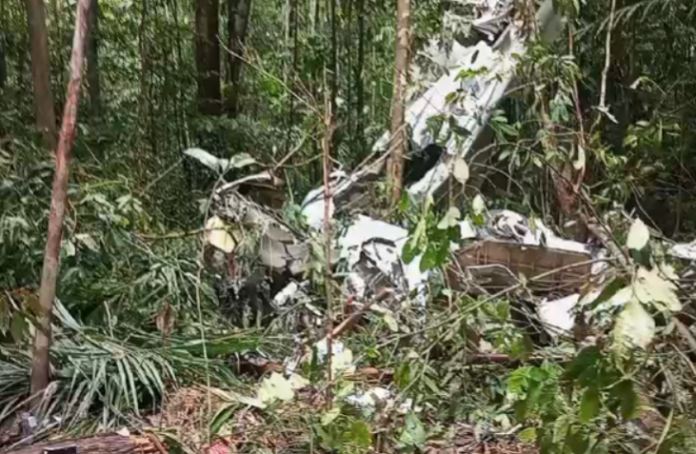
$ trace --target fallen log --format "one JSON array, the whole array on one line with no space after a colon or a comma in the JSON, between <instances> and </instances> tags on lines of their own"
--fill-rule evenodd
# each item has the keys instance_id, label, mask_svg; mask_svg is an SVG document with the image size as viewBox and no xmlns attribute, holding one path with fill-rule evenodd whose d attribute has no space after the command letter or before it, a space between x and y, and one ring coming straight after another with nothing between
<instances>
[{"instance_id":1,"label":"fallen log","mask_svg":"<svg viewBox=\"0 0 696 454\"><path fill-rule=\"evenodd\" d=\"M8 450L0 450L1 454L42 454L46 453L69 454L166 454L166 450L163 446L154 436L138 435L125 436L113 433L52 442L40 443Z\"/></svg>"}]
</instances>

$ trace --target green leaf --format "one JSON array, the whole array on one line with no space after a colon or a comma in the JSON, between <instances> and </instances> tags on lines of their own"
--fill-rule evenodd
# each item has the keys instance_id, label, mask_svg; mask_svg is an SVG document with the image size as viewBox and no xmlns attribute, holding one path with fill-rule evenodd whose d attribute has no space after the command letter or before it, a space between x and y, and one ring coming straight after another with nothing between
<instances>
[{"instance_id":1,"label":"green leaf","mask_svg":"<svg viewBox=\"0 0 696 454\"><path fill-rule=\"evenodd\" d=\"M537 435L537 431L535 427L528 427L519 432L518 435L519 439L524 443L533 443L536 441Z\"/></svg>"},{"instance_id":2,"label":"green leaf","mask_svg":"<svg viewBox=\"0 0 696 454\"><path fill-rule=\"evenodd\" d=\"M383 313L383 319L385 323L391 331L395 333L399 331L399 326L391 311L390 311Z\"/></svg>"},{"instance_id":3,"label":"green leaf","mask_svg":"<svg viewBox=\"0 0 696 454\"><path fill-rule=\"evenodd\" d=\"M465 160L461 157L455 157L454 160L452 172L454 177L461 185L465 185L469 178L469 169L468 165Z\"/></svg>"},{"instance_id":4,"label":"green leaf","mask_svg":"<svg viewBox=\"0 0 696 454\"><path fill-rule=\"evenodd\" d=\"M580 385L585 385L583 378L591 382L596 380L598 365L601 358L600 348L595 345L590 345L581 349L567 368L565 375L568 379L580 381Z\"/></svg>"},{"instance_id":5,"label":"green leaf","mask_svg":"<svg viewBox=\"0 0 696 454\"><path fill-rule=\"evenodd\" d=\"M643 267L639 267L637 277L634 283L634 292L638 300L644 304L655 306L659 310L663 310L675 312L680 311L682 307L676 292L678 287L674 284L660 275L660 272L656 267L649 271Z\"/></svg>"},{"instance_id":6,"label":"green leaf","mask_svg":"<svg viewBox=\"0 0 696 454\"><path fill-rule=\"evenodd\" d=\"M484 212L486 207L483 198L480 194L477 194L474 198L472 202L472 211L475 216L480 215Z\"/></svg>"},{"instance_id":7,"label":"green leaf","mask_svg":"<svg viewBox=\"0 0 696 454\"><path fill-rule=\"evenodd\" d=\"M342 381L337 386L335 393L336 398L341 399L346 397L354 393L355 389L355 382L349 381Z\"/></svg>"},{"instance_id":8,"label":"green leaf","mask_svg":"<svg viewBox=\"0 0 696 454\"><path fill-rule=\"evenodd\" d=\"M64 239L61 244L61 249L63 253L66 257L71 257L75 256L76 253L76 249L75 245L72 241L68 239Z\"/></svg>"},{"instance_id":9,"label":"green leaf","mask_svg":"<svg viewBox=\"0 0 696 454\"><path fill-rule=\"evenodd\" d=\"M411 363L408 361L404 361L400 363L400 364L395 373L394 378L395 384L401 389L408 387L411 382Z\"/></svg>"},{"instance_id":10,"label":"green leaf","mask_svg":"<svg viewBox=\"0 0 696 454\"><path fill-rule=\"evenodd\" d=\"M226 228L224 221L217 216L213 216L207 220L205 228L206 228L206 238L208 243L226 253L230 253L234 251L236 243L231 235L225 230Z\"/></svg>"},{"instance_id":11,"label":"green leaf","mask_svg":"<svg viewBox=\"0 0 696 454\"><path fill-rule=\"evenodd\" d=\"M135 411L136 415L139 415L138 394L137 389L135 384L135 380L130 364L128 356L124 358L118 362L123 363L124 368L128 381L128 390L126 390L131 392L132 404Z\"/></svg>"},{"instance_id":12,"label":"green leaf","mask_svg":"<svg viewBox=\"0 0 696 454\"><path fill-rule=\"evenodd\" d=\"M450 207L445 215L439 223L438 222L437 228L441 230L445 230L451 227L456 227L461 217L460 211L455 207Z\"/></svg>"},{"instance_id":13,"label":"green leaf","mask_svg":"<svg viewBox=\"0 0 696 454\"><path fill-rule=\"evenodd\" d=\"M579 427L575 427L570 432L566 440L573 454L586 454L590 446L590 442L587 436L581 431Z\"/></svg>"},{"instance_id":14,"label":"green leaf","mask_svg":"<svg viewBox=\"0 0 696 454\"><path fill-rule=\"evenodd\" d=\"M627 247L630 249L637 250L637 251L641 250L648 244L650 237L649 231L647 227L639 217L633 223L630 228L627 241Z\"/></svg>"},{"instance_id":15,"label":"green leaf","mask_svg":"<svg viewBox=\"0 0 696 454\"><path fill-rule=\"evenodd\" d=\"M514 413L516 418L520 420L524 420L527 414L527 408L528 406L526 401L525 400L522 400L514 402L513 407Z\"/></svg>"},{"instance_id":16,"label":"green leaf","mask_svg":"<svg viewBox=\"0 0 696 454\"><path fill-rule=\"evenodd\" d=\"M605 286L595 300L591 302L589 306L590 310L593 310L600 306L603 303L610 300L618 291L624 288L625 282L619 278L615 278Z\"/></svg>"},{"instance_id":17,"label":"green leaf","mask_svg":"<svg viewBox=\"0 0 696 454\"><path fill-rule=\"evenodd\" d=\"M353 419L348 432L343 435L351 443L361 448L366 449L370 447L372 443L371 431L368 425L363 421L359 419Z\"/></svg>"},{"instance_id":18,"label":"green leaf","mask_svg":"<svg viewBox=\"0 0 696 454\"><path fill-rule=\"evenodd\" d=\"M422 273L439 265L439 255L437 247L431 244L427 248L422 256L419 264L419 268Z\"/></svg>"},{"instance_id":19,"label":"green leaf","mask_svg":"<svg viewBox=\"0 0 696 454\"><path fill-rule=\"evenodd\" d=\"M334 406L329 410L322 415L321 420L321 426L327 426L334 422L341 414L341 410L339 406Z\"/></svg>"},{"instance_id":20,"label":"green leaf","mask_svg":"<svg viewBox=\"0 0 696 454\"><path fill-rule=\"evenodd\" d=\"M585 390L581 399L579 414L580 421L587 424L599 414L600 404L600 396L597 388L592 387Z\"/></svg>"},{"instance_id":21,"label":"green leaf","mask_svg":"<svg viewBox=\"0 0 696 454\"><path fill-rule=\"evenodd\" d=\"M300 375L295 373L294 373L287 378L291 385L293 390L299 390L309 386L310 382Z\"/></svg>"},{"instance_id":22,"label":"green leaf","mask_svg":"<svg viewBox=\"0 0 696 454\"><path fill-rule=\"evenodd\" d=\"M413 412L406 414L404 427L401 432L399 440L402 445L420 448L425 444L426 436L425 428L419 418Z\"/></svg>"},{"instance_id":23,"label":"green leaf","mask_svg":"<svg viewBox=\"0 0 696 454\"><path fill-rule=\"evenodd\" d=\"M210 430L212 434L217 434L222 427L228 422L235 413L238 408L238 404L230 404L219 409L212 419L211 423Z\"/></svg>"},{"instance_id":24,"label":"green leaf","mask_svg":"<svg viewBox=\"0 0 696 454\"><path fill-rule=\"evenodd\" d=\"M237 169L252 165L258 162L247 153L240 153L235 155L230 158L227 164L227 169Z\"/></svg>"},{"instance_id":25,"label":"green leaf","mask_svg":"<svg viewBox=\"0 0 696 454\"><path fill-rule=\"evenodd\" d=\"M332 358L331 365L332 372L335 377L339 376L344 373L355 369L355 366L353 354L351 350L345 347L341 352L332 354Z\"/></svg>"},{"instance_id":26,"label":"green leaf","mask_svg":"<svg viewBox=\"0 0 696 454\"><path fill-rule=\"evenodd\" d=\"M10 328L10 332L14 341L18 343L23 342L24 338L28 325L28 324L24 316L20 312L15 312L12 316L11 324Z\"/></svg>"},{"instance_id":27,"label":"green leaf","mask_svg":"<svg viewBox=\"0 0 696 454\"><path fill-rule=\"evenodd\" d=\"M646 311L641 303L637 299L632 299L624 307L617 318L614 329L614 338L616 348L620 351L627 345L646 349L652 341L655 335L655 322L651 315Z\"/></svg>"},{"instance_id":28,"label":"green leaf","mask_svg":"<svg viewBox=\"0 0 696 454\"><path fill-rule=\"evenodd\" d=\"M263 404L271 403L277 400L286 401L292 400L294 397L294 392L292 383L277 372L273 372L270 377L264 379L258 392L258 398Z\"/></svg>"},{"instance_id":29,"label":"green leaf","mask_svg":"<svg viewBox=\"0 0 696 454\"><path fill-rule=\"evenodd\" d=\"M76 234L75 239L94 252L99 252L99 246L97 242L91 235L84 233L80 234Z\"/></svg>"},{"instance_id":30,"label":"green leaf","mask_svg":"<svg viewBox=\"0 0 696 454\"><path fill-rule=\"evenodd\" d=\"M570 419L568 415L562 415L555 420L553 430L553 444L558 445L565 441L570 427Z\"/></svg>"},{"instance_id":31,"label":"green leaf","mask_svg":"<svg viewBox=\"0 0 696 454\"><path fill-rule=\"evenodd\" d=\"M212 170L218 173L222 172L227 166L227 161L223 159L219 159L208 152L202 149L198 148L189 148L182 153L197 160L202 164Z\"/></svg>"},{"instance_id":32,"label":"green leaf","mask_svg":"<svg viewBox=\"0 0 696 454\"><path fill-rule=\"evenodd\" d=\"M417 244L415 246L411 241L407 241L404 245L402 251L401 258L405 264L410 264L416 256L420 253L420 249Z\"/></svg>"},{"instance_id":33,"label":"green leaf","mask_svg":"<svg viewBox=\"0 0 696 454\"><path fill-rule=\"evenodd\" d=\"M613 387L612 387L611 392L613 396L619 399L620 405L621 416L626 420L633 418L636 414L639 404L639 399L634 387L632 380L623 380Z\"/></svg>"}]
</instances>

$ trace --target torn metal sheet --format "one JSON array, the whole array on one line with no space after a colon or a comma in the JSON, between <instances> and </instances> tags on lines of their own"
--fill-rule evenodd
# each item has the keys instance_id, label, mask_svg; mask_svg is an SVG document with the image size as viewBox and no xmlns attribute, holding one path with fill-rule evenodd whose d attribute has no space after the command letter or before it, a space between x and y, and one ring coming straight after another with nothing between
<instances>
[{"instance_id":1,"label":"torn metal sheet","mask_svg":"<svg viewBox=\"0 0 696 454\"><path fill-rule=\"evenodd\" d=\"M344 400L349 404L361 409L361 410L371 412L375 410L378 404L384 404L392 397L392 393L388 389L381 387L373 387L364 392L357 392L346 396Z\"/></svg>"},{"instance_id":2,"label":"torn metal sheet","mask_svg":"<svg viewBox=\"0 0 696 454\"><path fill-rule=\"evenodd\" d=\"M311 190L305 197L302 203L301 208L302 213L305 217L308 225L315 230L319 230L323 227L325 210L324 191L324 186ZM334 171L329 178L329 184L332 189L332 197L329 198L329 216L333 217L335 210L334 196L338 189L333 186L341 186L350 181L350 177L343 171Z\"/></svg>"},{"instance_id":3,"label":"torn metal sheet","mask_svg":"<svg viewBox=\"0 0 696 454\"><path fill-rule=\"evenodd\" d=\"M590 254L592 250L588 245L572 240L568 240L558 236L541 221L537 219L531 220L523 215L510 210L492 210L487 213L484 226L480 227L475 226L469 219L464 221L459 225L462 232L462 238L492 238L535 246L542 246L567 251Z\"/></svg>"},{"instance_id":4,"label":"torn metal sheet","mask_svg":"<svg viewBox=\"0 0 696 454\"><path fill-rule=\"evenodd\" d=\"M498 37L496 43L491 47L482 40L475 46L479 50L463 61L460 69L444 76L414 105L418 107L424 102L435 106L438 114L445 112L450 114L459 127L471 133L463 140L452 136L446 143L446 151L451 156L466 157L485 130L490 115L498 103L503 98L514 78L516 66L519 56L524 55L526 50L526 36L522 29L522 25L511 22ZM410 194L419 197L435 193L446 182L450 175L449 160L445 159L436 166L419 182L408 189ZM490 32L497 28L492 24L501 25L505 23L505 16L509 16L512 10L505 10L505 2L482 1L478 3L489 12L480 18L479 25L485 33L487 25L491 25ZM556 35L558 18L553 11L552 0L546 0L538 10L536 18L540 29L547 31L543 35L550 38ZM426 121L433 114L421 115L413 115L407 110L407 118L416 138L416 131L428 129ZM463 100L455 105L448 105L440 100L442 91L452 92L460 90ZM457 78L462 71L471 73L460 82ZM420 143L415 139L420 146L424 146L428 143Z\"/></svg>"},{"instance_id":5,"label":"torn metal sheet","mask_svg":"<svg viewBox=\"0 0 696 454\"><path fill-rule=\"evenodd\" d=\"M248 200L233 189L222 192L217 192L213 199L215 212L223 219L233 224L245 227L259 233L259 260L265 266L280 273L288 272L292 275L298 275L302 273L309 256L309 248L303 235L292 229L276 217L273 212L259 205Z\"/></svg>"},{"instance_id":6,"label":"torn metal sheet","mask_svg":"<svg viewBox=\"0 0 696 454\"><path fill-rule=\"evenodd\" d=\"M573 328L575 324L575 310L581 295L577 293L558 299L551 300L545 299L540 302L537 308L537 313L546 331L553 336L570 332Z\"/></svg>"},{"instance_id":7,"label":"torn metal sheet","mask_svg":"<svg viewBox=\"0 0 696 454\"><path fill-rule=\"evenodd\" d=\"M420 271L420 255L407 265L401 261L402 250L408 239L408 233L406 229L361 215L350 225L348 229L339 239L340 258L347 260L349 274L347 280L349 291L359 299L378 294L381 286L391 286L397 298L403 298L412 293L414 294L414 301L420 306L425 305L425 285L429 273Z\"/></svg>"},{"instance_id":8,"label":"torn metal sheet","mask_svg":"<svg viewBox=\"0 0 696 454\"><path fill-rule=\"evenodd\" d=\"M696 242L689 243L678 243L671 246L669 252L672 256L686 260L696 260Z\"/></svg>"},{"instance_id":9,"label":"torn metal sheet","mask_svg":"<svg viewBox=\"0 0 696 454\"><path fill-rule=\"evenodd\" d=\"M494 40L511 22L511 14L513 6L512 2L507 0L478 0L475 6L477 16L472 23L473 27L486 35L487 39Z\"/></svg>"},{"instance_id":10,"label":"torn metal sheet","mask_svg":"<svg viewBox=\"0 0 696 454\"><path fill-rule=\"evenodd\" d=\"M491 46L484 39L469 47L455 45L454 57L445 60L452 69L429 88L426 92L407 107L405 118L412 132L413 148L417 150L435 144L444 144L447 157L442 159L417 182L408 188L409 194L419 197L435 193L449 178L451 156L467 156L485 130L490 114L505 94L514 78L518 57L524 54L527 35L522 31L523 25L512 22L512 1L479 0L477 4L479 10L475 27L486 33L497 33L495 43ZM386 132L374 145L372 151L383 154L372 166L350 175L340 172L334 172L330 184L334 209L341 209L339 199L367 175L377 173L382 169L390 139L390 132ZM319 230L323 224L323 186L310 192L303 202L302 209L310 225ZM558 33L558 18L553 11L552 0L546 0L537 12L537 19L543 37L550 38ZM435 138L427 120L442 113L449 114L458 127L470 133L465 139L452 134L446 141L448 125L446 121ZM456 91L460 93L458 103L448 102L448 96ZM460 79L462 73L468 75Z\"/></svg>"},{"instance_id":11,"label":"torn metal sheet","mask_svg":"<svg viewBox=\"0 0 696 454\"><path fill-rule=\"evenodd\" d=\"M273 302L276 308L281 308L285 306L289 303L297 299L300 292L300 285L296 282L291 282L273 297Z\"/></svg>"},{"instance_id":12,"label":"torn metal sheet","mask_svg":"<svg viewBox=\"0 0 696 454\"><path fill-rule=\"evenodd\" d=\"M537 314L545 329L554 339L564 334L569 334L575 326L575 318L578 306L582 307L586 307L595 301L600 295L603 288L601 287L586 294L581 298L580 294L573 294L557 299L543 299L537 306ZM601 326L612 322L611 317L599 318L597 314L603 313L609 307L624 304L622 292L620 291L605 302L600 307L596 307L588 312L595 326Z\"/></svg>"}]
</instances>

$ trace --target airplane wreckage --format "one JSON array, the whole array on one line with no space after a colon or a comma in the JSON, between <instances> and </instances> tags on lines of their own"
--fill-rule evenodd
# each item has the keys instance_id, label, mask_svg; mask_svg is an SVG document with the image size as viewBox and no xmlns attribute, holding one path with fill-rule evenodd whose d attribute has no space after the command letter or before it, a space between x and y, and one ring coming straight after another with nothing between
<instances>
[{"instance_id":1,"label":"airplane wreckage","mask_svg":"<svg viewBox=\"0 0 696 454\"><path fill-rule=\"evenodd\" d=\"M381 176L390 140L388 131L374 144L372 158L351 173L335 169L329 179L330 223L342 216L345 228L332 228L334 239L331 266L341 271L344 295L360 315L373 308L388 289L391 311L404 304L417 310L426 306L429 283L437 272L450 288L473 295L494 295L525 280L525 324L534 322L547 340L571 333L576 324L575 309L599 294L608 264L609 248L601 235L588 243L563 239L539 221L508 210L487 210L482 200L477 200L479 223L467 218L455 221L461 237L450 245L451 262L444 273L436 269L421 271L421 255L405 263L402 255L409 239L409 229L368 216L364 203L367 187ZM406 118L410 131L412 156L421 157L420 167L413 172L406 191L414 201L436 200L450 184L481 185L480 175L458 175L462 160L467 170L484 158L493 137L487 124L493 111L514 83L517 58L525 53L529 26L517 18L511 0L478 0L473 25L479 41L467 47L455 41L449 54L436 55L434 59L445 69L444 74L407 106ZM323 186L308 192L300 206L310 231L298 232L275 216L272 210L240 194L240 185L255 181L274 181L271 170L217 186L212 197L211 217L206 226L208 264L222 275L220 293L227 301L234 319L242 324L245 309L266 316L286 311L300 302L313 314L303 324L319 338L324 335L321 313L308 293L307 269L316 250L322 249L325 207ZM538 10L536 20L542 39L552 39L560 31L560 21L553 11L552 0L546 0ZM195 149L184 152L211 167L224 170L234 164ZM226 232L229 228L254 232L255 240L246 252ZM676 244L671 255L689 260L696 259L696 247ZM445 112L450 119L435 138L428 119ZM584 295L583 284L591 280L599 290ZM465 136L447 133L451 126L467 131ZM459 93L453 103L450 93Z\"/></svg>"}]
</instances>

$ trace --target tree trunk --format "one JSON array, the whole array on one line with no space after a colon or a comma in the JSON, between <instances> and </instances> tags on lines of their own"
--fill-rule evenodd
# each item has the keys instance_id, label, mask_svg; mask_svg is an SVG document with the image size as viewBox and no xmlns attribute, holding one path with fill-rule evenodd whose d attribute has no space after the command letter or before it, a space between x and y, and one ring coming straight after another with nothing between
<instances>
[{"instance_id":1,"label":"tree trunk","mask_svg":"<svg viewBox=\"0 0 696 454\"><path fill-rule=\"evenodd\" d=\"M6 56L4 44L4 39L0 43L0 90L4 89L6 83L7 73Z\"/></svg>"},{"instance_id":2,"label":"tree trunk","mask_svg":"<svg viewBox=\"0 0 696 454\"><path fill-rule=\"evenodd\" d=\"M0 18L3 22L0 26L0 30L3 30L0 34L0 90L4 89L6 83L7 75L6 52L7 41L6 34L7 26L5 23L7 20L5 14L5 0L0 0Z\"/></svg>"},{"instance_id":3,"label":"tree trunk","mask_svg":"<svg viewBox=\"0 0 696 454\"><path fill-rule=\"evenodd\" d=\"M198 95L198 107L201 114L208 115L219 115L221 111L220 62L220 48L218 39L219 27L219 0L196 0L195 17L195 27L196 31L195 44L195 56L197 73Z\"/></svg>"},{"instance_id":4,"label":"tree trunk","mask_svg":"<svg viewBox=\"0 0 696 454\"><path fill-rule=\"evenodd\" d=\"M405 122L405 95L409 58L410 32L410 0L397 0L396 48L395 59L394 88L392 101L390 154L387 169L393 204L397 204L401 194L402 183L404 151L408 143L408 132Z\"/></svg>"},{"instance_id":5,"label":"tree trunk","mask_svg":"<svg viewBox=\"0 0 696 454\"><path fill-rule=\"evenodd\" d=\"M31 384L32 403L34 407L40 404L42 399L39 393L45 389L49 381L49 352L51 340L51 318L56 289L59 256L68 183L70 153L74 141L77 112L81 85L82 67L89 9L91 0L78 0L72 52L70 62L70 77L63 115L59 141L55 156L55 170L52 187L51 206L48 223L48 230L39 297L40 309L37 319L38 325L35 332L32 357Z\"/></svg>"},{"instance_id":6,"label":"tree trunk","mask_svg":"<svg viewBox=\"0 0 696 454\"><path fill-rule=\"evenodd\" d=\"M337 37L338 29L337 0L330 0L330 7L331 37L331 88L331 112L335 119L337 115L337 106L336 102L338 89L338 46ZM332 149L337 150L336 136L332 135Z\"/></svg>"},{"instance_id":7,"label":"tree trunk","mask_svg":"<svg viewBox=\"0 0 696 454\"><path fill-rule=\"evenodd\" d=\"M229 63L230 73L229 80L231 85L227 101L227 108L230 115L237 116L239 109L239 100L242 82L242 70L244 63L243 57L244 53L244 46L251 9L251 0L228 0L228 46L232 53L229 54Z\"/></svg>"},{"instance_id":8,"label":"tree trunk","mask_svg":"<svg viewBox=\"0 0 696 454\"><path fill-rule=\"evenodd\" d=\"M365 145L363 112L364 108L364 85L365 45L365 0L358 0L357 8L358 22L358 56L356 72L356 137L361 153L366 153Z\"/></svg>"},{"instance_id":9,"label":"tree trunk","mask_svg":"<svg viewBox=\"0 0 696 454\"><path fill-rule=\"evenodd\" d=\"M56 145L56 122L50 78L50 68L45 9L43 0L26 0L32 77L34 92L34 106L37 128L41 132L46 149L54 150Z\"/></svg>"},{"instance_id":10,"label":"tree trunk","mask_svg":"<svg viewBox=\"0 0 696 454\"><path fill-rule=\"evenodd\" d=\"M298 0L290 0L288 3L288 22L287 26L289 34L286 37L286 46L292 46L292 60L290 64L286 64L285 79L286 77L286 85L291 91L295 92L297 87L297 69L299 53L298 50L298 19L299 15L298 6ZM285 153L289 152L292 146L292 132L296 117L295 112L295 97L291 94L288 98L288 112L286 118L286 134Z\"/></svg>"},{"instance_id":11,"label":"tree trunk","mask_svg":"<svg viewBox=\"0 0 696 454\"><path fill-rule=\"evenodd\" d=\"M88 29L89 31L89 36L87 54L87 74L88 90L90 105L91 117L96 118L100 115L101 107L101 95L99 71L99 60L98 56L99 46L99 0L91 0Z\"/></svg>"}]
</instances>

